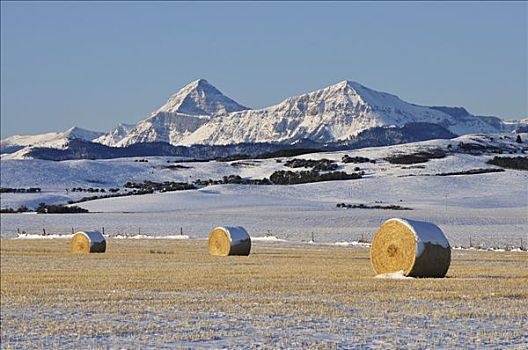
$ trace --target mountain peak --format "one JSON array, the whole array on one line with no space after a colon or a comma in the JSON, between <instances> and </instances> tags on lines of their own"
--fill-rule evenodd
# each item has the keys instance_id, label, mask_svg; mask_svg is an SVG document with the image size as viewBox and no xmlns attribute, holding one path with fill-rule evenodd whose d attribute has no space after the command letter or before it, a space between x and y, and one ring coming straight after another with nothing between
<instances>
[{"instance_id":1,"label":"mountain peak","mask_svg":"<svg viewBox=\"0 0 528 350\"><path fill-rule=\"evenodd\" d=\"M176 93L172 95L166 103L153 113L153 115L163 112L168 113L176 113L190 115L209 115L224 114L249 109L239 104L233 100L222 94L219 90L204 79L198 79L189 83Z\"/></svg>"},{"instance_id":2,"label":"mountain peak","mask_svg":"<svg viewBox=\"0 0 528 350\"><path fill-rule=\"evenodd\" d=\"M350 97L360 103L372 106L400 106L405 103L398 96L388 93L372 89L356 81L348 80L343 80L327 88L329 91Z\"/></svg>"},{"instance_id":3,"label":"mountain peak","mask_svg":"<svg viewBox=\"0 0 528 350\"><path fill-rule=\"evenodd\" d=\"M366 87L358 82L350 80L342 80L335 84L329 86L328 88L338 88L336 89L350 88L354 89L355 88L364 88Z\"/></svg>"},{"instance_id":4,"label":"mountain peak","mask_svg":"<svg viewBox=\"0 0 528 350\"><path fill-rule=\"evenodd\" d=\"M194 80L187 84L181 89L176 93L171 96L172 97L178 95L178 94L187 93L197 89L207 89L216 90L218 91L213 85L209 83L206 79L200 78L201 79Z\"/></svg>"},{"instance_id":5,"label":"mountain peak","mask_svg":"<svg viewBox=\"0 0 528 350\"><path fill-rule=\"evenodd\" d=\"M323 89L331 92L342 94L351 95L349 94L356 95L361 95L365 92L374 92L378 93L378 92L370 89L359 83L355 81L347 80L343 80L338 82Z\"/></svg>"},{"instance_id":6,"label":"mountain peak","mask_svg":"<svg viewBox=\"0 0 528 350\"><path fill-rule=\"evenodd\" d=\"M188 84L186 85L189 86L205 86L207 85L212 86L206 79L202 78L195 80Z\"/></svg>"},{"instance_id":7,"label":"mountain peak","mask_svg":"<svg viewBox=\"0 0 528 350\"><path fill-rule=\"evenodd\" d=\"M74 126L70 128L61 133L60 133L63 137L71 139L79 139L88 140L88 141L96 138L102 135L103 134L102 132L94 131L89 130L77 127L78 126Z\"/></svg>"}]
</instances>

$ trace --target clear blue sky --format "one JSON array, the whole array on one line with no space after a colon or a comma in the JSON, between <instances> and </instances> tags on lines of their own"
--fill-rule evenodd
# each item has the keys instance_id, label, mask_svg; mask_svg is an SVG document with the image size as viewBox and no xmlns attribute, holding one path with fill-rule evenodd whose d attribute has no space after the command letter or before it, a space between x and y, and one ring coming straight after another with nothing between
<instances>
[{"instance_id":1,"label":"clear blue sky","mask_svg":"<svg viewBox=\"0 0 528 350\"><path fill-rule=\"evenodd\" d=\"M142 119L188 82L198 78L205 78L228 96L245 105L256 108L274 104L289 96L320 88L346 79L358 81L372 88L393 93L407 101L419 104L464 106L475 114L496 115L509 119L527 117L527 2L493 3L431 3L427 2L381 3L325 3L309 2L271 3L214 2L189 3L146 2L1 2L1 116L2 136L62 130L74 125L95 130L107 130L119 122L134 123Z\"/></svg>"}]
</instances>

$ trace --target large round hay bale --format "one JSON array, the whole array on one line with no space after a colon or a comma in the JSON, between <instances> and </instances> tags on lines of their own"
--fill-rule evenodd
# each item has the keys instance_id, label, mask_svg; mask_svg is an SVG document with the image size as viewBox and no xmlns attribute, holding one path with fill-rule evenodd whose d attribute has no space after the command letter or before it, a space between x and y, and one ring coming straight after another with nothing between
<instances>
[{"instance_id":1,"label":"large round hay bale","mask_svg":"<svg viewBox=\"0 0 528 350\"><path fill-rule=\"evenodd\" d=\"M251 248L251 240L247 231L242 227L234 227L226 226L224 227L217 227L210 233L208 241L209 253L214 256L244 255L249 255Z\"/></svg>"},{"instance_id":2,"label":"large round hay bale","mask_svg":"<svg viewBox=\"0 0 528 350\"><path fill-rule=\"evenodd\" d=\"M451 249L448 240L440 228L432 223L406 219L392 218L383 223L373 237L370 254L372 266L377 275L402 271L405 276L416 277L444 277L449 269L451 258Z\"/></svg>"},{"instance_id":3,"label":"large round hay bale","mask_svg":"<svg viewBox=\"0 0 528 350\"><path fill-rule=\"evenodd\" d=\"M78 253L104 253L106 249L106 241L104 237L100 232L96 231L80 231L75 233L73 237L70 242L70 246L71 252Z\"/></svg>"}]
</instances>

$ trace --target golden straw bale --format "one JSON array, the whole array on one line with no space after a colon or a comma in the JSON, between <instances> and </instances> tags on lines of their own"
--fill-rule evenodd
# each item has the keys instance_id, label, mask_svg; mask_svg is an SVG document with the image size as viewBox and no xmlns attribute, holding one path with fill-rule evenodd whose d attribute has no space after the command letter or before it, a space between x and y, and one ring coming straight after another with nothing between
<instances>
[{"instance_id":1,"label":"golden straw bale","mask_svg":"<svg viewBox=\"0 0 528 350\"><path fill-rule=\"evenodd\" d=\"M104 253L106 249L106 241L104 237L100 232L96 231L80 231L75 233L73 237L70 242L70 248L71 252L76 253Z\"/></svg>"},{"instance_id":2,"label":"golden straw bale","mask_svg":"<svg viewBox=\"0 0 528 350\"><path fill-rule=\"evenodd\" d=\"M251 240L247 231L242 227L234 227L226 226L224 227L216 227L210 234L208 242L209 253L214 256L244 255L249 255L251 248Z\"/></svg>"},{"instance_id":3,"label":"golden straw bale","mask_svg":"<svg viewBox=\"0 0 528 350\"><path fill-rule=\"evenodd\" d=\"M444 277L449 268L451 257L451 249L448 240L439 227L432 223L406 219L392 218L383 223L373 237L371 249L371 263L376 274L382 274L402 271L405 276L416 277Z\"/></svg>"}]
</instances>

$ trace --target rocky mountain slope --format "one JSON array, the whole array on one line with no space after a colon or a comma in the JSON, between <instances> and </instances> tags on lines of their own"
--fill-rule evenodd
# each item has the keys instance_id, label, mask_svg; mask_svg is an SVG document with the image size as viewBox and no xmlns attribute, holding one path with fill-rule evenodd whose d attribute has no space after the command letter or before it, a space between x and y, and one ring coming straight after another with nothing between
<instances>
[{"instance_id":1,"label":"rocky mountain slope","mask_svg":"<svg viewBox=\"0 0 528 350\"><path fill-rule=\"evenodd\" d=\"M129 124L119 123L115 128L108 132L91 141L102 144L107 145L111 145L116 144L128 135L136 126L135 124Z\"/></svg>"},{"instance_id":2,"label":"rocky mountain slope","mask_svg":"<svg viewBox=\"0 0 528 350\"><path fill-rule=\"evenodd\" d=\"M230 114L221 118L213 118L193 133L185 137L180 143L188 145L193 144L225 144L245 142L276 142L291 143L301 139L308 139L318 142L332 142L349 139L367 129L384 126L403 126L408 123L421 122L437 124L458 135L479 132L497 132L498 130L491 125L472 115L454 116L437 109L414 105L403 101L394 95L375 91L355 82L344 81L317 91L289 98L278 104L264 109L243 111Z\"/></svg>"},{"instance_id":3,"label":"rocky mountain slope","mask_svg":"<svg viewBox=\"0 0 528 350\"><path fill-rule=\"evenodd\" d=\"M107 145L114 146L126 146L137 143L154 142L165 142L173 144L179 144L182 138L192 133L201 126L208 122L212 115L220 116L239 111L248 109L222 94L220 91L203 79L199 79L190 83L178 92L169 98L165 104L155 111L147 118L140 122L121 139L117 142L101 142Z\"/></svg>"},{"instance_id":4,"label":"rocky mountain slope","mask_svg":"<svg viewBox=\"0 0 528 350\"><path fill-rule=\"evenodd\" d=\"M343 81L322 89L290 98L267 108L252 110L227 97L203 78L190 83L169 98L167 102L145 119L135 125L121 124L106 134L97 133L77 128L70 129L64 132L30 136L13 136L2 140L2 153L13 153L25 147L65 148L73 138L115 147L123 147L146 143L165 143L175 146L206 145L226 145L260 143L279 143L289 145L306 141L322 144L336 143L354 145L363 144L367 132L375 136L383 127L383 145L434 138L444 138L473 133L495 133L528 130L528 121L506 122L497 117L473 115L462 107L422 106L409 103L392 94L376 91L353 81ZM390 133L390 128L406 130L404 138L400 133ZM368 146L375 144L369 140ZM416 136L408 133L416 132Z\"/></svg>"}]
</instances>

